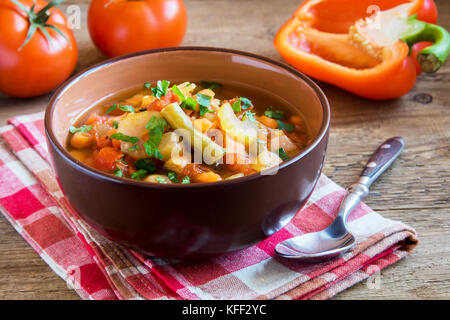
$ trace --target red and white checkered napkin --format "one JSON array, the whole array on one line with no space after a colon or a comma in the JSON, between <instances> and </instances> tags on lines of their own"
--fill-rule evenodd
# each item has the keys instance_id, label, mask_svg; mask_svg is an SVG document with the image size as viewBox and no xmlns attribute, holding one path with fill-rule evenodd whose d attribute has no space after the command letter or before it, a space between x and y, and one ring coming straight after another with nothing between
<instances>
[{"instance_id":1,"label":"red and white checkered napkin","mask_svg":"<svg viewBox=\"0 0 450 320\"><path fill-rule=\"evenodd\" d=\"M326 263L308 264L274 257L274 246L280 241L293 236L319 230L330 224L346 191L322 175L307 205L285 228L256 245L240 251L223 255L211 260L199 262L176 261L164 259L148 258L105 239L84 223L66 201L49 166L43 126L43 113L12 118L9 125L0 129L4 141L0 141L0 208L4 215L28 243L32 246L57 274L73 287L82 298L97 299L327 299L368 277L374 272L380 270L406 256L418 244L415 230L402 223L383 218L364 204L357 207L349 217L351 231L357 236L358 244L354 251Z\"/></svg>"}]
</instances>

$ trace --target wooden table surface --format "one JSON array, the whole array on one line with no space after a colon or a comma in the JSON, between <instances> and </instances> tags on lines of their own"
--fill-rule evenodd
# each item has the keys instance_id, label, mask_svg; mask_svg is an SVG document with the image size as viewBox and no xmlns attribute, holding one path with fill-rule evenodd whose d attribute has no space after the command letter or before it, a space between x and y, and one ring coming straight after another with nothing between
<instances>
[{"instance_id":1,"label":"wooden table surface","mask_svg":"<svg viewBox=\"0 0 450 320\"><path fill-rule=\"evenodd\" d=\"M406 139L406 148L393 167L374 184L366 201L371 207L387 218L401 220L417 229L421 242L411 256L382 271L380 289L369 289L366 283L361 283L338 295L335 299L450 299L450 230L449 226L450 210L449 191L450 169L449 151L450 121L450 62L435 75L421 75L412 91L400 99L382 102L375 102L362 99L327 84L319 83L330 100L332 111L332 119L328 151L324 169L325 174L341 185L346 186L355 181L371 152L386 138L400 135ZM256 0L185 0L189 17L188 31L183 45L201 45L233 48L257 53L277 60L281 60L272 43L275 33L285 20L290 16L301 0L266 1ZM0 299L79 299L65 284L15 231L4 217L0 215ZM80 55L77 71L103 59L93 45L88 35L85 18L88 0L66 1L63 10L69 5L79 5L82 13L82 28L75 31ZM4 125L10 116L39 111L45 108L49 95L40 98L24 100L8 98L0 95L0 125ZM439 22L450 31L450 0L436 0L440 15Z\"/></svg>"}]
</instances>

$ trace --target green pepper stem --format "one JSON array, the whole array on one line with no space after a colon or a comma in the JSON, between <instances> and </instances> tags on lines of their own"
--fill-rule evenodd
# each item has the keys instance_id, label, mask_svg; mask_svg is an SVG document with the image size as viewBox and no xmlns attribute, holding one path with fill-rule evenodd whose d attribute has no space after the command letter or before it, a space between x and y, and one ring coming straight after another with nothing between
<instances>
[{"instance_id":1,"label":"green pepper stem","mask_svg":"<svg viewBox=\"0 0 450 320\"><path fill-rule=\"evenodd\" d=\"M417 20L416 16L412 16L407 19L407 22L410 27L408 31L402 35L400 39L407 43L410 48L417 42L428 41L433 42L433 45L425 48L419 52L417 59L422 70L427 73L434 73L444 64L450 52L450 35L445 29L437 25L427 23Z\"/></svg>"}]
</instances>

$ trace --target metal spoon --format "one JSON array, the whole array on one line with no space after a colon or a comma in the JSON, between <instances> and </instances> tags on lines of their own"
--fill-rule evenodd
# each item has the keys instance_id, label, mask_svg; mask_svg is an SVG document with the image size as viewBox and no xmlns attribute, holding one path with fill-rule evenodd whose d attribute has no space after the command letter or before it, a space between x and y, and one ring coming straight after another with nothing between
<instances>
[{"instance_id":1,"label":"metal spoon","mask_svg":"<svg viewBox=\"0 0 450 320\"><path fill-rule=\"evenodd\" d=\"M403 149L405 144L403 137L394 137L387 140L373 153L371 157L357 182L348 188L348 193L342 202L337 217L330 226L321 231L294 237L277 244L274 251L279 255L286 258L299 259L303 261L314 262L323 261L337 256L348 251L354 247L356 243L354 236L348 232L346 221L349 214L369 192L369 188L374 181L390 166L399 155Z\"/></svg>"}]
</instances>

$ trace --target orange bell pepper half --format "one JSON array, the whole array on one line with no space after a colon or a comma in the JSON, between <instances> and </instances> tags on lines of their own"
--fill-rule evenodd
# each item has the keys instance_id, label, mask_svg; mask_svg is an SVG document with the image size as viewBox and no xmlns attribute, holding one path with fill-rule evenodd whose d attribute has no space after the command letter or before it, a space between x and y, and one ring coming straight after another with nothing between
<instances>
[{"instance_id":1,"label":"orange bell pepper half","mask_svg":"<svg viewBox=\"0 0 450 320\"><path fill-rule=\"evenodd\" d=\"M284 60L299 70L314 78L340 87L362 97L378 100L397 98L409 92L414 85L417 75L416 67L410 53L410 48L416 43L430 40L433 44L418 53L418 60L423 71L434 72L446 61L450 47L450 37L444 29L429 23L437 23L437 8L432 0L307 0L296 11L291 19L286 22L278 32L273 42Z\"/></svg>"}]
</instances>

